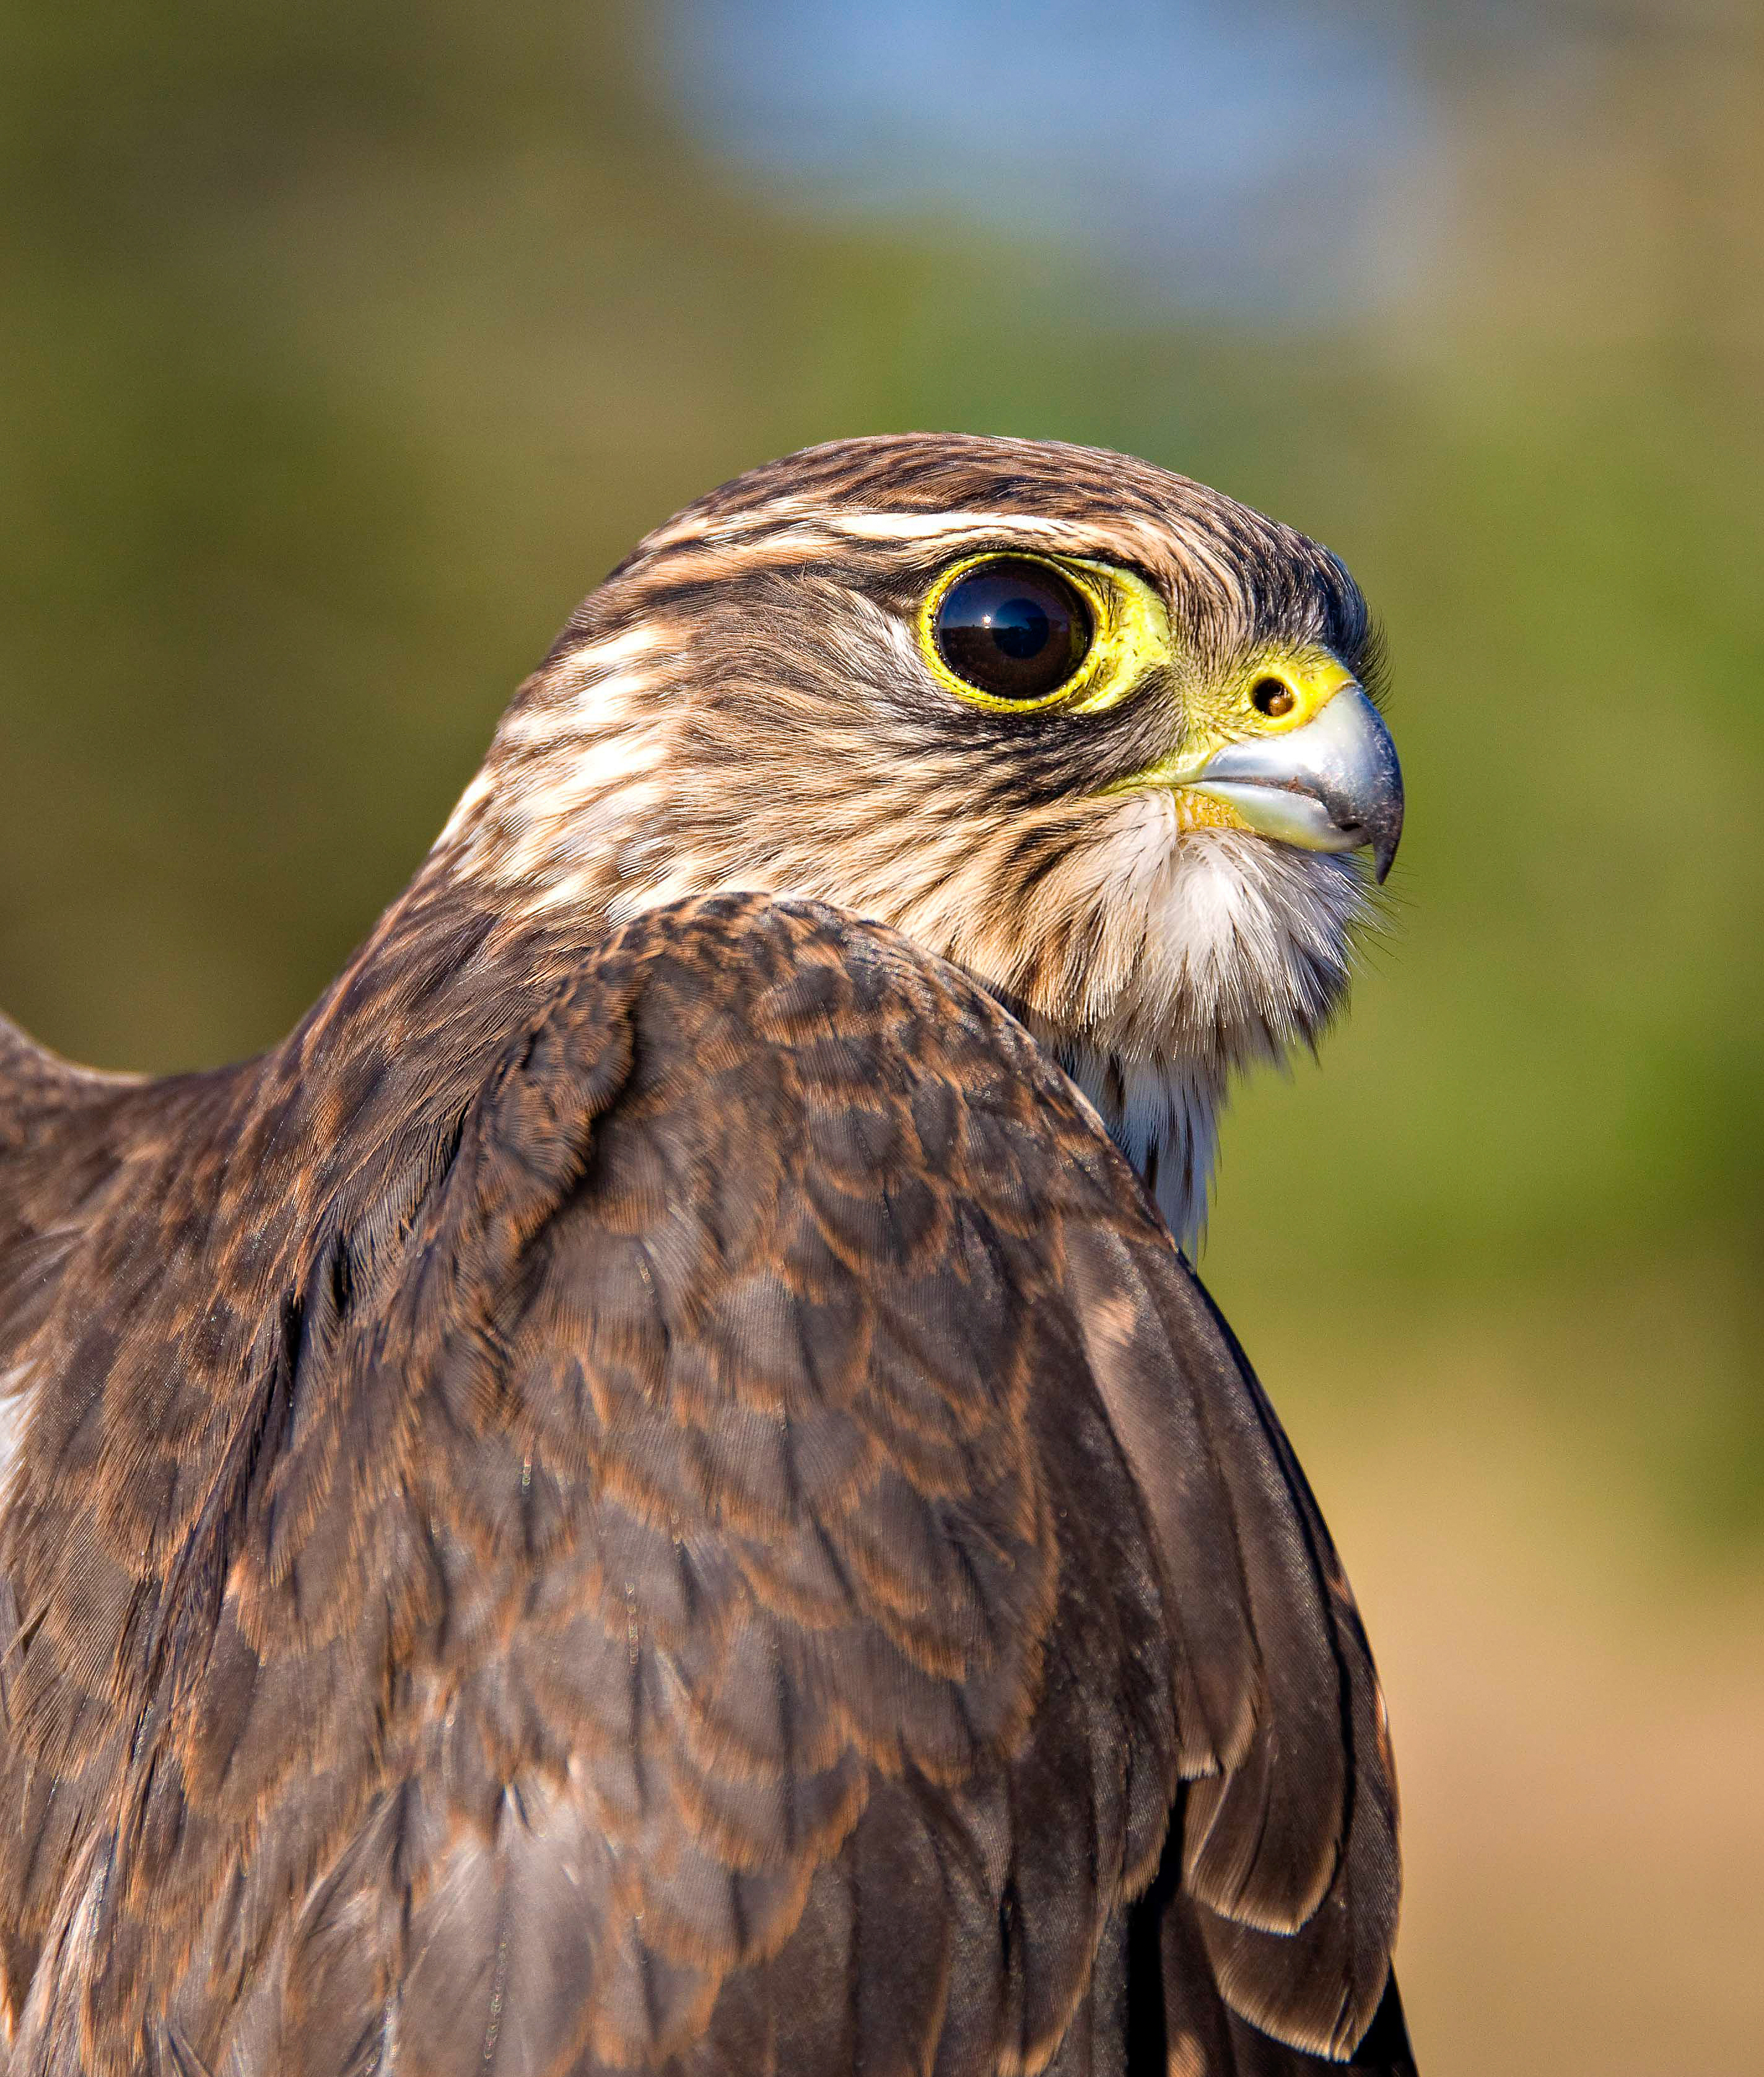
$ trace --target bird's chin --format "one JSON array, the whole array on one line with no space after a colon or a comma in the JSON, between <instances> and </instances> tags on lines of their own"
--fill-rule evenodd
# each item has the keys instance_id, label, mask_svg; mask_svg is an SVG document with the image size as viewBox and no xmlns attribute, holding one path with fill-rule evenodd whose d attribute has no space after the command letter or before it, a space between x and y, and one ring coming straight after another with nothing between
<instances>
[{"instance_id":1,"label":"bird's chin","mask_svg":"<svg viewBox=\"0 0 1764 2077\"><path fill-rule=\"evenodd\" d=\"M1371 877L1353 857L1300 849L1250 832L1221 827L1178 830L1165 820L1160 830L1128 831L1110 847L1120 907L1138 922L1139 951L1129 984L1113 1005L1097 1005L1097 1032L1135 1058L1178 1058L1223 1072L1314 1037L1340 1006L1347 991L1354 936L1368 914Z\"/></svg>"},{"instance_id":2,"label":"bird's chin","mask_svg":"<svg viewBox=\"0 0 1764 2077\"><path fill-rule=\"evenodd\" d=\"M1204 1217L1214 1151L1216 1115L1234 1072L1316 1038L1346 998L1354 935L1367 915L1371 876L1351 858L1308 851L1241 830L1184 828L1137 805L1093 852L1086 876L1096 905L1091 915L1069 921L1066 937L1091 949L1082 970L1065 972L1063 989L1022 1005L1036 1033L1055 1051L1096 1106L1113 1136L1152 1188L1179 1238L1193 1239Z\"/></svg>"}]
</instances>

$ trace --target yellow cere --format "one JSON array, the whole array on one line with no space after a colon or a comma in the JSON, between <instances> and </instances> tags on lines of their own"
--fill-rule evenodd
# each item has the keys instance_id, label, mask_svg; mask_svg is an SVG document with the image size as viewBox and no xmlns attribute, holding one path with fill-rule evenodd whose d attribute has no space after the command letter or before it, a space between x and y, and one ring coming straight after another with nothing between
<instances>
[{"instance_id":1,"label":"yellow cere","mask_svg":"<svg viewBox=\"0 0 1764 2077\"><path fill-rule=\"evenodd\" d=\"M1090 647L1076 672L1040 700L1014 700L996 697L959 676L942 660L934 632L938 606L951 587L971 569L1000 559L996 548L958 561L943 572L922 604L917 618L917 634L924 659L938 682L950 693L972 706L1018 714L1059 706L1080 715L1103 712L1129 697L1150 670L1172 660L1173 641L1167 611L1158 594L1138 576L1114 566L1079 558L1028 555L1013 550L1012 560L1046 564L1080 591L1091 610L1094 627Z\"/></svg>"},{"instance_id":2,"label":"yellow cere","mask_svg":"<svg viewBox=\"0 0 1764 2077\"><path fill-rule=\"evenodd\" d=\"M1228 715L1220 740L1290 732L1313 720L1335 693L1355 681L1352 673L1329 651L1319 646L1295 653L1263 654L1252 660L1238 689L1242 711L1234 728ZM1291 700L1289 707L1258 697L1268 687L1276 688Z\"/></svg>"},{"instance_id":3,"label":"yellow cere","mask_svg":"<svg viewBox=\"0 0 1764 2077\"><path fill-rule=\"evenodd\" d=\"M1291 733L1313 721L1337 693L1356 682L1352 673L1327 649L1317 646L1297 651L1263 651L1234 672L1227 681L1190 687L1187 699L1188 727L1183 740L1154 765L1105 789L1110 793L1158 787L1184 788L1198 777L1211 756L1227 743ZM1229 806L1185 794L1181 797L1186 826L1244 826Z\"/></svg>"}]
</instances>

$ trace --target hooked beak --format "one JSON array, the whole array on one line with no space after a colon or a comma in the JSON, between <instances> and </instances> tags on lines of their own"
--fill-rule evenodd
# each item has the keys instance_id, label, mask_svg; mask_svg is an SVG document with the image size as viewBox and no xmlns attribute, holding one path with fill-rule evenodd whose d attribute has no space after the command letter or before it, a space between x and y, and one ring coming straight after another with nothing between
<instances>
[{"instance_id":1,"label":"hooked beak","mask_svg":"<svg viewBox=\"0 0 1764 2077\"><path fill-rule=\"evenodd\" d=\"M1404 786L1395 745L1378 712L1360 685L1348 683L1333 695L1313 719L1287 733L1228 744L1213 755L1186 786L1229 806L1244 825L1259 834L1309 850L1336 852L1370 847L1378 881L1384 881L1396 853L1404 820Z\"/></svg>"}]
</instances>

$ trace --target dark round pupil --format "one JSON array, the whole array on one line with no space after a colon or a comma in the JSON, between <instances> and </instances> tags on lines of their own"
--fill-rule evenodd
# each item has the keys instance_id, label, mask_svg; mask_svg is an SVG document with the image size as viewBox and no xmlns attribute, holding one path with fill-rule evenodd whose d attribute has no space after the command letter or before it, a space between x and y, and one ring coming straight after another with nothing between
<instances>
[{"instance_id":1,"label":"dark round pupil","mask_svg":"<svg viewBox=\"0 0 1764 2077\"><path fill-rule=\"evenodd\" d=\"M1056 571L1022 559L1000 558L977 566L952 584L937 610L935 634L939 651L949 668L975 686L999 698L1025 701L1041 698L1056 690L1076 670L1088 647L1092 635L1089 616L1080 593Z\"/></svg>"}]
</instances>

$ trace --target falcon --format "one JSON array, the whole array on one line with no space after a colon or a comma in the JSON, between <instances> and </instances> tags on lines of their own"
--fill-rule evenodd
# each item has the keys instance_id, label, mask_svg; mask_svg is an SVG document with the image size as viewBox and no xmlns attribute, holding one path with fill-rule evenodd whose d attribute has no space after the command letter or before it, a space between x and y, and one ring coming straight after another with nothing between
<instances>
[{"instance_id":1,"label":"falcon","mask_svg":"<svg viewBox=\"0 0 1764 2077\"><path fill-rule=\"evenodd\" d=\"M1344 996L1355 934L1398 843L1403 801L1363 597L1333 555L1206 488L1122 456L1063 445L920 435L823 446L739 477L655 531L589 597L506 712L485 761L415 878L290 1037L243 1065L152 1080L80 1070L0 1026L0 2070L7 2077L1020 2077L1412 2069L1390 1963L1398 1897L1396 1793L1379 1685L1353 1599L1309 1489L1245 1358L1176 1246L1203 1217L1218 1103L1237 1068L1314 1038Z\"/></svg>"}]
</instances>

